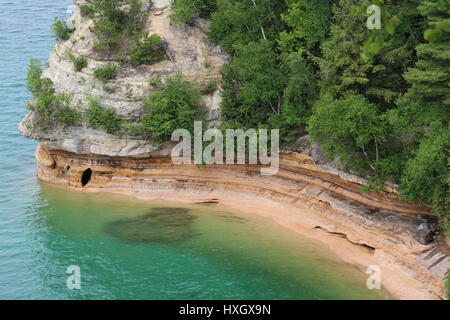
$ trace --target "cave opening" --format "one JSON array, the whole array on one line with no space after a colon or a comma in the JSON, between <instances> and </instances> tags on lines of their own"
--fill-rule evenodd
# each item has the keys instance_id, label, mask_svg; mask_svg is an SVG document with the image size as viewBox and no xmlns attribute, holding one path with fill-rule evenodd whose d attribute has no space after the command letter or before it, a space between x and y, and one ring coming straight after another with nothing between
<instances>
[{"instance_id":1,"label":"cave opening","mask_svg":"<svg viewBox=\"0 0 450 320\"><path fill-rule=\"evenodd\" d=\"M82 187L84 187L90 182L92 175L92 170L89 168L84 171L82 176L81 179Z\"/></svg>"}]
</instances>

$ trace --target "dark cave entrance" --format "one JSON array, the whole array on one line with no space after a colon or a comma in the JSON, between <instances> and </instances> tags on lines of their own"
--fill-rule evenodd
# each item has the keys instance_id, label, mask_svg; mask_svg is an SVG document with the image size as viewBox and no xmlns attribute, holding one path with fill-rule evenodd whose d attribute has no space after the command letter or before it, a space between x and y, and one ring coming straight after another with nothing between
<instances>
[{"instance_id":1,"label":"dark cave entrance","mask_svg":"<svg viewBox=\"0 0 450 320\"><path fill-rule=\"evenodd\" d=\"M81 179L82 187L84 187L88 184L91 179L92 175L92 171L89 167L88 169L84 171L82 176Z\"/></svg>"}]
</instances>

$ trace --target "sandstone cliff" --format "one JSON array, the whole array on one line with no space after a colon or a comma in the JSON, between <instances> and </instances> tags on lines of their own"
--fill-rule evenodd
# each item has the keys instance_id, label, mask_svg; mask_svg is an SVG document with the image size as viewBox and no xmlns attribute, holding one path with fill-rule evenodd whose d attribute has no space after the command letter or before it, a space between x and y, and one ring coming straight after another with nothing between
<instances>
[{"instance_id":1,"label":"sandstone cliff","mask_svg":"<svg viewBox=\"0 0 450 320\"><path fill-rule=\"evenodd\" d=\"M243 165L209 165L200 168L194 165L174 165L164 152L151 158L141 159L92 155L81 155L60 151L56 151L40 146L36 153L38 164L38 176L41 180L84 192L97 192L102 191L127 194L144 199L160 199L180 201L191 203L217 203L254 214L259 214L280 224L326 243L339 255L365 272L368 266L377 265L382 268L382 285L398 298L409 299L445 299L444 279L450 266L450 251L444 239L439 236L437 218L425 209L419 206L398 201L394 195L389 193L361 194L359 184L342 179L335 175L320 171L309 156L293 153L282 155L279 174L272 176L261 176L259 166Z\"/></svg>"}]
</instances>

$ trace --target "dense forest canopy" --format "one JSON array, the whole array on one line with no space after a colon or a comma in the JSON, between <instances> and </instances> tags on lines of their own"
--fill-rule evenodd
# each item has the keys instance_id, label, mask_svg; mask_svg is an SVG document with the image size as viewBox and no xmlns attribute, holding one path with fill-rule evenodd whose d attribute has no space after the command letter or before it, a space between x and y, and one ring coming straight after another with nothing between
<instances>
[{"instance_id":1,"label":"dense forest canopy","mask_svg":"<svg viewBox=\"0 0 450 320\"><path fill-rule=\"evenodd\" d=\"M318 141L330 159L339 159L343 168L356 171L370 179L371 187L379 187L388 180L399 184L401 193L405 199L423 203L431 207L442 219L444 225L449 225L450 177L449 170L450 132L449 128L450 106L450 0L285 0L174 0L174 22L193 24L197 18L209 19L211 23L208 34L210 41L221 46L233 58L223 71L223 101L221 107L224 128L242 128L259 127L280 129L284 142L288 144L307 133L312 141ZM371 4L381 7L381 29L370 30L367 26L367 9Z\"/></svg>"}]
</instances>

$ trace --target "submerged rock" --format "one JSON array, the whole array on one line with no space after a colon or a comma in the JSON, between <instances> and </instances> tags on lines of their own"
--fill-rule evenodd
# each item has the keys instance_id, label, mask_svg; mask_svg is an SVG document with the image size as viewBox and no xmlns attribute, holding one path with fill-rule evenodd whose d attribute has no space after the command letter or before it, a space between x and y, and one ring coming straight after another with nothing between
<instances>
[{"instance_id":1,"label":"submerged rock","mask_svg":"<svg viewBox=\"0 0 450 320\"><path fill-rule=\"evenodd\" d=\"M185 241L194 237L195 233L192 229L192 225L196 217L188 213L190 209L180 208L155 208L149 213L135 218L118 220L105 225L104 231L113 237L125 242L160 243L164 244Z\"/></svg>"}]
</instances>

